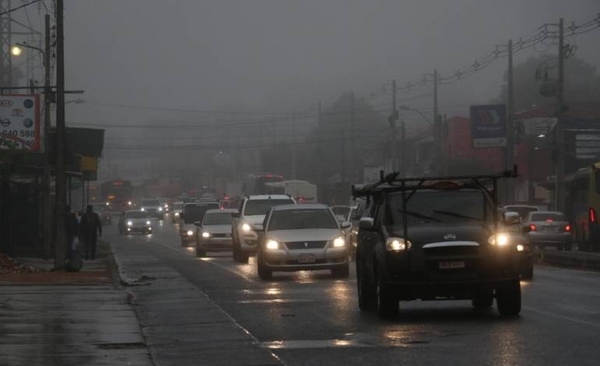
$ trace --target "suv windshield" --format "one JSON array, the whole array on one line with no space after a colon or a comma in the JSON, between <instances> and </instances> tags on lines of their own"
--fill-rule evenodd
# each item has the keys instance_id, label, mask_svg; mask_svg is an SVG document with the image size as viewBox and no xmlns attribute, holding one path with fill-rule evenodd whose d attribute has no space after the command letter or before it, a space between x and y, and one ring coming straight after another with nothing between
<instances>
[{"instance_id":1,"label":"suv windshield","mask_svg":"<svg viewBox=\"0 0 600 366\"><path fill-rule=\"evenodd\" d=\"M211 213L207 214L204 216L203 225L231 225L232 223L232 216L230 212L221 212L219 213Z\"/></svg>"},{"instance_id":2,"label":"suv windshield","mask_svg":"<svg viewBox=\"0 0 600 366\"><path fill-rule=\"evenodd\" d=\"M290 204L294 204L293 200L289 199L266 199L264 200L248 200L245 207L244 212L244 216L261 215L265 215L272 207L282 205Z\"/></svg>"},{"instance_id":3,"label":"suv windshield","mask_svg":"<svg viewBox=\"0 0 600 366\"><path fill-rule=\"evenodd\" d=\"M285 210L273 212L269 224L268 230L272 231L277 230L317 229L334 229L338 228L337 223L333 215L326 209L299 209L297 210Z\"/></svg>"},{"instance_id":4,"label":"suv windshield","mask_svg":"<svg viewBox=\"0 0 600 366\"><path fill-rule=\"evenodd\" d=\"M209 204L191 205L189 204L185 206L184 223L193 223L197 221L202 221L207 210L218 208L218 204Z\"/></svg>"},{"instance_id":5,"label":"suv windshield","mask_svg":"<svg viewBox=\"0 0 600 366\"><path fill-rule=\"evenodd\" d=\"M141 204L143 205L141 206L160 206L160 204L158 200L142 200Z\"/></svg>"},{"instance_id":6,"label":"suv windshield","mask_svg":"<svg viewBox=\"0 0 600 366\"><path fill-rule=\"evenodd\" d=\"M483 222L490 219L491 207L484 196L483 192L471 190L447 191L441 191L416 191L409 200L406 209L409 224L446 223ZM398 224L402 223L403 214L402 199L402 193L398 192L391 195L390 204L391 217L388 224Z\"/></svg>"}]
</instances>

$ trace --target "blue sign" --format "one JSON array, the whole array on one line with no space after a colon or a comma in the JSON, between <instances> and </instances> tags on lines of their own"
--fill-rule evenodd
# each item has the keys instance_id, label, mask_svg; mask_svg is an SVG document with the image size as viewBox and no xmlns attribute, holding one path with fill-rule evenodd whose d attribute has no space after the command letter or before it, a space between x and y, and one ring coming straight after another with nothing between
<instances>
[{"instance_id":1,"label":"blue sign","mask_svg":"<svg viewBox=\"0 0 600 366\"><path fill-rule=\"evenodd\" d=\"M478 148L501 147L506 146L507 139L506 116L506 104L499 104L497 105L475 105L470 107L471 128L473 143L473 147Z\"/></svg>"}]
</instances>

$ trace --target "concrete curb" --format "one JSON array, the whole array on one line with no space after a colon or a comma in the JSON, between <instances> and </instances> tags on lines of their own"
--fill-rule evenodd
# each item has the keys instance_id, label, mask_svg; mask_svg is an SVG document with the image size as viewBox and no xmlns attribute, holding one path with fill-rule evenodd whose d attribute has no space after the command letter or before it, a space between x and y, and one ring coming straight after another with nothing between
<instances>
[{"instance_id":1,"label":"concrete curb","mask_svg":"<svg viewBox=\"0 0 600 366\"><path fill-rule=\"evenodd\" d=\"M567 268L600 271L600 255L593 253L575 251L571 252L547 251L545 250L534 254L534 261L539 264Z\"/></svg>"}]
</instances>

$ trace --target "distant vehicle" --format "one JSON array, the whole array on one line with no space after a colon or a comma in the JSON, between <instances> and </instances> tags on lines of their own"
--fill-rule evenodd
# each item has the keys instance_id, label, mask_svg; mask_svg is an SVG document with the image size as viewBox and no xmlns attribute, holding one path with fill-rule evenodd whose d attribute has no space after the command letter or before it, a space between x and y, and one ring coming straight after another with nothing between
<instances>
[{"instance_id":1,"label":"distant vehicle","mask_svg":"<svg viewBox=\"0 0 600 366\"><path fill-rule=\"evenodd\" d=\"M208 252L231 252L232 248L231 227L233 218L231 214L238 211L235 209L211 209L206 212L201 222L196 222L196 256L201 257L205 257Z\"/></svg>"},{"instance_id":2,"label":"distant vehicle","mask_svg":"<svg viewBox=\"0 0 600 366\"><path fill-rule=\"evenodd\" d=\"M93 207L93 211L97 213L99 216L103 225L111 225L112 223L112 215L107 204L103 202L98 202L100 203L95 203L91 204Z\"/></svg>"},{"instance_id":3,"label":"distant vehicle","mask_svg":"<svg viewBox=\"0 0 600 366\"><path fill-rule=\"evenodd\" d=\"M317 191L317 187L316 185L304 180L286 180L286 181L266 183L265 184L269 189L271 194L281 194L288 195L294 198L298 204L307 203L318 203Z\"/></svg>"},{"instance_id":4,"label":"distant vehicle","mask_svg":"<svg viewBox=\"0 0 600 366\"><path fill-rule=\"evenodd\" d=\"M510 235L512 241L516 244L518 255L518 263L521 279L527 280L533 278L534 274L533 252L533 248L527 235L523 231L522 223L523 221L519 213L510 211L503 207L499 209L499 213L503 218L500 229Z\"/></svg>"},{"instance_id":5,"label":"distant vehicle","mask_svg":"<svg viewBox=\"0 0 600 366\"><path fill-rule=\"evenodd\" d=\"M130 209L133 205L133 195L134 191L133 186L129 180L112 180L101 183L100 188L100 192L101 200L109 204L110 209L120 211Z\"/></svg>"},{"instance_id":6,"label":"distant vehicle","mask_svg":"<svg viewBox=\"0 0 600 366\"><path fill-rule=\"evenodd\" d=\"M142 211L136 210L131 210L123 213L119 219L118 228L120 234L128 234L132 233L137 232L144 234L152 233L152 228L150 218L147 213Z\"/></svg>"},{"instance_id":7,"label":"distant vehicle","mask_svg":"<svg viewBox=\"0 0 600 366\"><path fill-rule=\"evenodd\" d=\"M154 217L160 220L164 220L164 208L162 203L157 199L142 199L140 203L140 210L146 212L150 217Z\"/></svg>"},{"instance_id":8,"label":"distant vehicle","mask_svg":"<svg viewBox=\"0 0 600 366\"><path fill-rule=\"evenodd\" d=\"M267 183L280 182L284 180L283 176L274 174L264 173L266 174L249 174L244 181L242 186L242 190L243 194L248 195L262 195L272 193L270 188L266 185Z\"/></svg>"},{"instance_id":9,"label":"distant vehicle","mask_svg":"<svg viewBox=\"0 0 600 366\"><path fill-rule=\"evenodd\" d=\"M518 213L521 219L523 220L526 218L527 214L533 211L537 211L540 209L539 208L535 206L525 205L507 205L503 207L506 211L514 212Z\"/></svg>"},{"instance_id":10,"label":"distant vehicle","mask_svg":"<svg viewBox=\"0 0 600 366\"><path fill-rule=\"evenodd\" d=\"M262 224L267 213L271 207L280 205L296 203L294 199L286 195L251 195L244 198L240 205L240 211L232 214L234 219L232 223L233 260L240 263L247 263L249 255L256 252L258 237L257 233L253 229L253 225Z\"/></svg>"},{"instance_id":11,"label":"distant vehicle","mask_svg":"<svg viewBox=\"0 0 600 366\"><path fill-rule=\"evenodd\" d=\"M196 229L195 222L202 222L205 214L208 210L215 209L219 209L219 205L218 202L206 202L204 203L187 203L183 205L182 211L180 214L179 231L181 239L181 246L186 247L195 241L195 231Z\"/></svg>"},{"instance_id":12,"label":"distant vehicle","mask_svg":"<svg viewBox=\"0 0 600 366\"><path fill-rule=\"evenodd\" d=\"M171 219L172 223L174 223L178 221L183 208L184 202L174 202L171 206Z\"/></svg>"},{"instance_id":13,"label":"distant vehicle","mask_svg":"<svg viewBox=\"0 0 600 366\"><path fill-rule=\"evenodd\" d=\"M586 251L600 251L600 224L599 220L600 208L600 161L585 168L579 169L574 175L566 178L565 180L567 191L565 213L572 223L574 236L579 250Z\"/></svg>"},{"instance_id":14,"label":"distant vehicle","mask_svg":"<svg viewBox=\"0 0 600 366\"><path fill-rule=\"evenodd\" d=\"M257 268L260 279L271 279L273 271L326 270L330 270L333 276L344 278L349 277L349 248L343 229L351 227L351 223L347 222L340 224L327 206L322 204L311 204L299 205L287 205L275 206L270 209L265 219L263 229L257 224L256 229L264 232L259 242L257 252Z\"/></svg>"},{"instance_id":15,"label":"distant vehicle","mask_svg":"<svg viewBox=\"0 0 600 366\"><path fill-rule=\"evenodd\" d=\"M527 237L532 245L543 249L547 246L554 246L558 250L571 250L573 239L572 227L566 216L562 212L544 211L535 211L529 213L523 223L524 229L527 233Z\"/></svg>"}]
</instances>

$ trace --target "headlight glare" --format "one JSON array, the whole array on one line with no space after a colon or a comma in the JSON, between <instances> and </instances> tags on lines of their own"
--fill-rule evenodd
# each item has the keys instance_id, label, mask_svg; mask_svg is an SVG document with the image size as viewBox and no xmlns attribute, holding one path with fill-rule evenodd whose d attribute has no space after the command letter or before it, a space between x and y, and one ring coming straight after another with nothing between
<instances>
[{"instance_id":1,"label":"headlight glare","mask_svg":"<svg viewBox=\"0 0 600 366\"><path fill-rule=\"evenodd\" d=\"M389 251L403 251L409 249L412 245L410 241L403 238L395 237L391 237L387 239L386 244L386 249Z\"/></svg>"},{"instance_id":2,"label":"headlight glare","mask_svg":"<svg viewBox=\"0 0 600 366\"><path fill-rule=\"evenodd\" d=\"M146 221L146 225L151 225L151 221Z\"/></svg>"},{"instance_id":3,"label":"headlight glare","mask_svg":"<svg viewBox=\"0 0 600 366\"><path fill-rule=\"evenodd\" d=\"M488 241L490 245L501 246L505 246L509 244L510 242L510 237L508 234L504 233L498 233L498 234L491 236Z\"/></svg>"},{"instance_id":4,"label":"headlight glare","mask_svg":"<svg viewBox=\"0 0 600 366\"><path fill-rule=\"evenodd\" d=\"M525 245L519 244L517 246L517 251L521 252L524 251L525 247L523 246Z\"/></svg>"},{"instance_id":5,"label":"headlight glare","mask_svg":"<svg viewBox=\"0 0 600 366\"><path fill-rule=\"evenodd\" d=\"M202 237L205 238L210 238L211 236L212 235L208 232L202 232Z\"/></svg>"},{"instance_id":6,"label":"headlight glare","mask_svg":"<svg viewBox=\"0 0 600 366\"><path fill-rule=\"evenodd\" d=\"M141 211L145 211L145 208L143 207L142 206Z\"/></svg>"},{"instance_id":7,"label":"headlight glare","mask_svg":"<svg viewBox=\"0 0 600 366\"><path fill-rule=\"evenodd\" d=\"M188 230L187 233L188 236L191 236L195 233L191 230Z\"/></svg>"},{"instance_id":8,"label":"headlight glare","mask_svg":"<svg viewBox=\"0 0 600 366\"><path fill-rule=\"evenodd\" d=\"M269 240L268 242L267 240L266 246L265 244L266 249L271 250L275 250L279 249L279 244L277 241L273 240Z\"/></svg>"},{"instance_id":9,"label":"headlight glare","mask_svg":"<svg viewBox=\"0 0 600 366\"><path fill-rule=\"evenodd\" d=\"M345 245L345 240L342 236L335 238L333 241L333 247L339 248L340 247L344 247Z\"/></svg>"},{"instance_id":10,"label":"headlight glare","mask_svg":"<svg viewBox=\"0 0 600 366\"><path fill-rule=\"evenodd\" d=\"M158 209L159 213L161 211L163 211L163 209L164 208L160 207Z\"/></svg>"},{"instance_id":11,"label":"headlight glare","mask_svg":"<svg viewBox=\"0 0 600 366\"><path fill-rule=\"evenodd\" d=\"M242 225L242 229L244 232L248 232L252 230L252 228L249 224L245 223Z\"/></svg>"},{"instance_id":12,"label":"headlight glare","mask_svg":"<svg viewBox=\"0 0 600 366\"><path fill-rule=\"evenodd\" d=\"M128 221L127 224L128 226L132 226L133 224L133 222L132 221Z\"/></svg>"}]
</instances>

